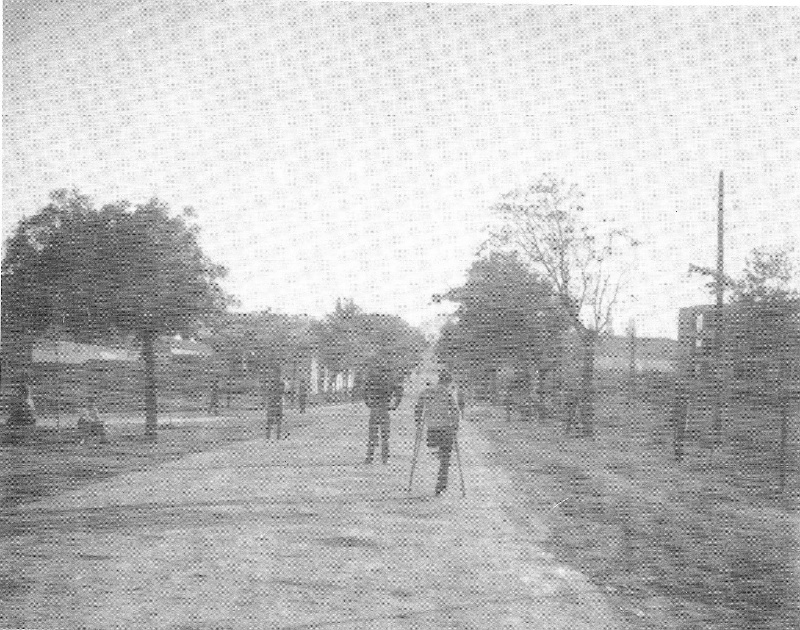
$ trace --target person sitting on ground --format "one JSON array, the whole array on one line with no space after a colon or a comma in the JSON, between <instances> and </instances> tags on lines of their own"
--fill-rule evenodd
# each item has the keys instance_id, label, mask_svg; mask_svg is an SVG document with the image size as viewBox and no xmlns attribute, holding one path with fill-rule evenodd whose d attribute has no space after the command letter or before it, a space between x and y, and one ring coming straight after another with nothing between
<instances>
[{"instance_id":1,"label":"person sitting on ground","mask_svg":"<svg viewBox=\"0 0 800 630\"><path fill-rule=\"evenodd\" d=\"M87 402L83 412L79 418L77 423L81 444L93 438L97 438L101 443L105 443L107 440L103 421L100 419L96 404L96 397L92 395L87 398Z\"/></svg>"},{"instance_id":2,"label":"person sitting on ground","mask_svg":"<svg viewBox=\"0 0 800 630\"><path fill-rule=\"evenodd\" d=\"M450 390L451 377L448 372L442 371L439 376L439 383L433 387L427 387L420 395L415 408L415 420L419 430L422 423L427 427L427 446L433 449L438 449L438 456L440 463L435 494L440 495L447 487L450 458L459 424L459 409Z\"/></svg>"},{"instance_id":3,"label":"person sitting on ground","mask_svg":"<svg viewBox=\"0 0 800 630\"><path fill-rule=\"evenodd\" d=\"M9 404L7 424L13 427L30 426L35 424L35 410L30 386L26 383L21 383L17 386L15 394Z\"/></svg>"}]
</instances>

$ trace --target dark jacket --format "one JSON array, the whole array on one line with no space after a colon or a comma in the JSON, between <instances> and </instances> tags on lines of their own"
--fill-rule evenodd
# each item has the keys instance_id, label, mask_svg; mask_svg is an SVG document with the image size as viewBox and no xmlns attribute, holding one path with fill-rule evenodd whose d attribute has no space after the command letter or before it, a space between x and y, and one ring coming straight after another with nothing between
<instances>
[{"instance_id":1,"label":"dark jacket","mask_svg":"<svg viewBox=\"0 0 800 630\"><path fill-rule=\"evenodd\" d=\"M396 409L399 405L401 401L403 393L403 389L402 385L391 373L388 369L372 369L367 375L364 385L364 399L367 406L372 409Z\"/></svg>"}]
</instances>

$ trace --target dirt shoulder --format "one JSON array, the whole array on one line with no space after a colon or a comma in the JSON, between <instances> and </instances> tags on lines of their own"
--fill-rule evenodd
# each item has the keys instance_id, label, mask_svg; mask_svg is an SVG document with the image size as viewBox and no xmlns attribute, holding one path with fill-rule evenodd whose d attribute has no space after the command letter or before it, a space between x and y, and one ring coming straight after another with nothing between
<instances>
[{"instance_id":1,"label":"dirt shoulder","mask_svg":"<svg viewBox=\"0 0 800 630\"><path fill-rule=\"evenodd\" d=\"M512 475L515 497L508 514L531 531L544 532L540 543L562 561L584 573L606 595L614 608L633 628L779 629L800 627L797 603L797 519L789 512L740 500L732 489L711 475L705 478L673 464L667 453L661 454L641 444L606 435L593 440L566 439L559 424L543 422L507 422L500 411L487 407L474 409L480 431L492 445L492 459Z\"/></svg>"},{"instance_id":2,"label":"dirt shoulder","mask_svg":"<svg viewBox=\"0 0 800 630\"><path fill-rule=\"evenodd\" d=\"M106 422L107 441L103 443L95 439L82 441L74 426L66 426L58 430L51 426L35 426L23 443L15 445L4 443L0 446L0 508L10 508L128 472L142 470L178 459L188 454L200 452L243 440L256 438L260 429L259 416L253 412L242 412L235 415L213 417L174 418L167 414L161 418L158 438L155 443L144 438L143 431L143 420L130 417L113 418Z\"/></svg>"}]
</instances>

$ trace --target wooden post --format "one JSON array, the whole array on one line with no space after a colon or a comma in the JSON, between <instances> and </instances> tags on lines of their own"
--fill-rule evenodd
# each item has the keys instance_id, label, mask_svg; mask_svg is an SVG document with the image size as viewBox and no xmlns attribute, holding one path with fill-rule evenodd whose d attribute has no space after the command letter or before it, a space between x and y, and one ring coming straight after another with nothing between
<instances>
[{"instance_id":1,"label":"wooden post","mask_svg":"<svg viewBox=\"0 0 800 630\"><path fill-rule=\"evenodd\" d=\"M781 419L780 448L780 460L779 483L780 496L783 497L785 491L788 463L787 450L788 425L789 421L790 401L789 396L784 393L781 397L780 407Z\"/></svg>"}]
</instances>

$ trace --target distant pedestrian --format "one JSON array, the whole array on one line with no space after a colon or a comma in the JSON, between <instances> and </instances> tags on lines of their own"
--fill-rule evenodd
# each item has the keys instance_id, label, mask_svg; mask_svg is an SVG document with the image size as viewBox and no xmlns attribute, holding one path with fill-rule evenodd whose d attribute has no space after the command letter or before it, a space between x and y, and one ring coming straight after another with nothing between
<instances>
[{"instance_id":1,"label":"distant pedestrian","mask_svg":"<svg viewBox=\"0 0 800 630\"><path fill-rule=\"evenodd\" d=\"M35 411L30 386L25 383L20 383L15 389L14 393L8 405L8 413L7 424L8 430L4 436L4 442L14 444L23 442L29 435L31 430L35 423Z\"/></svg>"},{"instance_id":2,"label":"distant pedestrian","mask_svg":"<svg viewBox=\"0 0 800 630\"><path fill-rule=\"evenodd\" d=\"M389 453L390 419L389 412L396 409L400 404L403 393L402 383L395 377L386 360L376 359L368 370L364 384L364 395L365 403L370 410L368 425L368 439L366 463L372 464L374 451L377 445L379 431L381 439L381 457L384 464L388 463Z\"/></svg>"},{"instance_id":3,"label":"distant pedestrian","mask_svg":"<svg viewBox=\"0 0 800 630\"><path fill-rule=\"evenodd\" d=\"M298 408L300 414L304 414L306 408L308 395L308 391L307 384L302 379L298 385Z\"/></svg>"},{"instance_id":4,"label":"distant pedestrian","mask_svg":"<svg viewBox=\"0 0 800 630\"><path fill-rule=\"evenodd\" d=\"M81 444L96 438L100 443L106 443L107 441L105 429L103 421L100 419L96 404L96 399L94 395L90 395L87 399L86 405L83 412L77 422L77 426Z\"/></svg>"},{"instance_id":5,"label":"distant pedestrian","mask_svg":"<svg viewBox=\"0 0 800 630\"><path fill-rule=\"evenodd\" d=\"M671 415L671 419L673 427L673 438L674 456L676 461L682 461L684 454L684 441L687 424L689 401L689 390L685 383L679 378L675 386Z\"/></svg>"},{"instance_id":6,"label":"distant pedestrian","mask_svg":"<svg viewBox=\"0 0 800 630\"><path fill-rule=\"evenodd\" d=\"M212 381L210 390L210 394L209 405L208 410L209 414L216 416L219 415L219 378L215 377Z\"/></svg>"},{"instance_id":7,"label":"distant pedestrian","mask_svg":"<svg viewBox=\"0 0 800 630\"><path fill-rule=\"evenodd\" d=\"M273 426L276 430L276 440L281 438L281 428L283 412L284 385L281 375L281 370L280 365L276 363L269 368L268 372L266 385L267 411L267 439L270 439Z\"/></svg>"},{"instance_id":8,"label":"distant pedestrian","mask_svg":"<svg viewBox=\"0 0 800 630\"><path fill-rule=\"evenodd\" d=\"M438 456L440 464L435 492L436 496L440 494L447 488L450 459L459 424L459 410L450 388L451 378L448 372L442 371L439 376L439 383L435 386L426 388L421 394L415 407L415 420L419 431L423 423L427 430L427 446L438 451Z\"/></svg>"},{"instance_id":9,"label":"distant pedestrian","mask_svg":"<svg viewBox=\"0 0 800 630\"><path fill-rule=\"evenodd\" d=\"M14 427L31 426L35 424L35 411L31 387L26 383L20 383L17 387L15 394L10 403L7 424Z\"/></svg>"}]
</instances>

